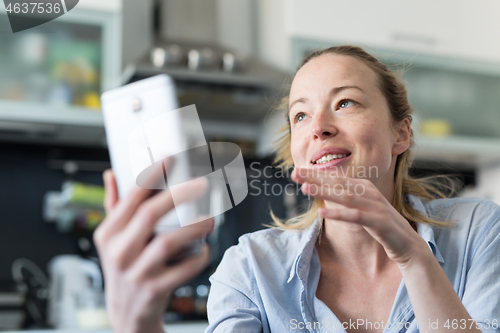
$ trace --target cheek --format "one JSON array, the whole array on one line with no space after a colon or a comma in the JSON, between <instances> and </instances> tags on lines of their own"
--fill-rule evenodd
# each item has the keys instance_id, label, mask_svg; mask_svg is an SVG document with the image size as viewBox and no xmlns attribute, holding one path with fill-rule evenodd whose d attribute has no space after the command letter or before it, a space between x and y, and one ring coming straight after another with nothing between
<instances>
[{"instance_id":1,"label":"cheek","mask_svg":"<svg viewBox=\"0 0 500 333\"><path fill-rule=\"evenodd\" d=\"M358 132L359 134L357 140L360 146L364 147L364 154L368 159L368 163L377 165L382 168L386 168L390 165L391 161L392 144L391 143L390 128L385 128L388 126L381 126L380 122L376 121L363 121L360 127L362 130Z\"/></svg>"},{"instance_id":2,"label":"cheek","mask_svg":"<svg viewBox=\"0 0 500 333\"><path fill-rule=\"evenodd\" d=\"M305 153L308 151L305 149L307 146L307 140L304 140L303 136L300 135L300 132L294 132L291 136L290 150L291 154L293 160L295 165L301 165L305 159L306 157Z\"/></svg>"},{"instance_id":3,"label":"cheek","mask_svg":"<svg viewBox=\"0 0 500 333\"><path fill-rule=\"evenodd\" d=\"M297 164L298 158L296 146L292 141L290 148L291 155L295 165Z\"/></svg>"}]
</instances>

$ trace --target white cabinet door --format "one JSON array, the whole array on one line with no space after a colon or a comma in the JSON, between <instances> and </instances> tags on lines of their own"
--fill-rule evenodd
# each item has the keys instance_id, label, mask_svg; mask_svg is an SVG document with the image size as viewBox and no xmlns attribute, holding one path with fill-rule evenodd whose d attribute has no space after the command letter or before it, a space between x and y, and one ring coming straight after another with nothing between
<instances>
[{"instance_id":1,"label":"white cabinet door","mask_svg":"<svg viewBox=\"0 0 500 333\"><path fill-rule=\"evenodd\" d=\"M464 0L348 0L292 0L288 30L291 37L295 37L336 42L354 43L359 45L408 52L483 61L500 63L500 21L497 17L500 12L500 0L480 0L476 1Z\"/></svg>"},{"instance_id":2,"label":"white cabinet door","mask_svg":"<svg viewBox=\"0 0 500 333\"><path fill-rule=\"evenodd\" d=\"M381 9L380 1L384 3L388 0L374 1L367 0L353 1L301 0L292 0L292 7L290 11L292 16L290 23L289 31L292 37L297 37L328 41L351 42L363 43L369 45L386 45L389 41L387 32L390 26L390 13Z\"/></svg>"},{"instance_id":3,"label":"white cabinet door","mask_svg":"<svg viewBox=\"0 0 500 333\"><path fill-rule=\"evenodd\" d=\"M455 19L453 1L458 2L455 0L430 0L408 1L386 0L385 5L391 13L391 23L387 32L389 36L390 43L387 45L392 49L419 53L422 52L428 54L449 56L447 49L449 48L449 39L454 33L454 23Z\"/></svg>"},{"instance_id":4,"label":"white cabinet door","mask_svg":"<svg viewBox=\"0 0 500 333\"><path fill-rule=\"evenodd\" d=\"M393 49L421 52L427 54L458 58L469 60L475 60L500 63L500 35L500 21L498 17L500 10L500 2L495 0L482 0L478 1L462 0L431 0L405 1L389 0L390 7L394 9L394 19L390 34L391 34Z\"/></svg>"},{"instance_id":5,"label":"white cabinet door","mask_svg":"<svg viewBox=\"0 0 500 333\"><path fill-rule=\"evenodd\" d=\"M496 0L483 0L475 1L461 0L457 2L456 21L455 23L456 31L450 38L450 45L453 50L467 58L483 60L491 62L500 63L500 1Z\"/></svg>"}]
</instances>

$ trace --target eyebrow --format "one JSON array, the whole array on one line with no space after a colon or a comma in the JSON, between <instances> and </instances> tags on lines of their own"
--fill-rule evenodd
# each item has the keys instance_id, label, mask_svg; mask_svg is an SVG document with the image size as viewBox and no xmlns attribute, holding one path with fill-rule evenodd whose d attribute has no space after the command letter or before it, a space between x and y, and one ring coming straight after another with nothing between
<instances>
[{"instance_id":1,"label":"eyebrow","mask_svg":"<svg viewBox=\"0 0 500 333\"><path fill-rule=\"evenodd\" d=\"M332 88L329 93L330 96L334 96L340 92L340 91L348 89L357 89L364 93L364 92L360 87L353 85L349 85L351 86L344 86ZM304 103L309 100L306 99L308 98L300 98L291 103L288 109L289 111L292 107L292 106L298 103Z\"/></svg>"}]
</instances>

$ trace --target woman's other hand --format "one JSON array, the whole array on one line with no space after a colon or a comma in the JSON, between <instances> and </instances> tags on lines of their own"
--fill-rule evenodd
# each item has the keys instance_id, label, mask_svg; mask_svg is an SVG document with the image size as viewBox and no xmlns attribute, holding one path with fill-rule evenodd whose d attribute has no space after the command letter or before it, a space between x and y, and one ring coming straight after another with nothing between
<instances>
[{"instance_id":1,"label":"woman's other hand","mask_svg":"<svg viewBox=\"0 0 500 333\"><path fill-rule=\"evenodd\" d=\"M150 198L152 191L136 187L126 197L119 201L115 178L111 170L107 170L103 175L106 192L104 205L108 216L94 233L94 239L100 258L106 285L106 295L108 316L114 330L119 333L130 332L163 332L162 319L170 296L174 290L201 272L208 265L210 256L208 245L204 244L199 255L190 257L172 266L167 266L166 262L177 254L188 244L210 233L213 227L213 220L208 220L184 227L170 233L158 234L152 239L156 222L166 213L175 207L168 189ZM176 203L194 200L206 191L207 184L201 179L184 184L183 188L176 192Z\"/></svg>"},{"instance_id":2,"label":"woman's other hand","mask_svg":"<svg viewBox=\"0 0 500 333\"><path fill-rule=\"evenodd\" d=\"M293 170L292 179L302 185L302 192L306 195L325 200L327 206L319 210L319 215L324 218L343 222L353 223L363 226L368 233L383 246L389 258L399 265L405 265L417 252L427 248L425 242L413 229L410 224L390 203L371 181L367 179L343 177L333 173L303 168Z\"/></svg>"}]
</instances>

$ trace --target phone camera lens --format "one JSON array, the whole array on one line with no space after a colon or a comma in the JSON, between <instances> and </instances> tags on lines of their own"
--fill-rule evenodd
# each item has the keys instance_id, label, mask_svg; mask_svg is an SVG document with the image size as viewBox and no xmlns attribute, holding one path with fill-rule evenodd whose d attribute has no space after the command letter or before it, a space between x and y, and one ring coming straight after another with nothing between
<instances>
[{"instance_id":1,"label":"phone camera lens","mask_svg":"<svg viewBox=\"0 0 500 333\"><path fill-rule=\"evenodd\" d=\"M140 99L136 98L137 99L132 100L132 109L134 112L138 112L142 110L142 104Z\"/></svg>"}]
</instances>

